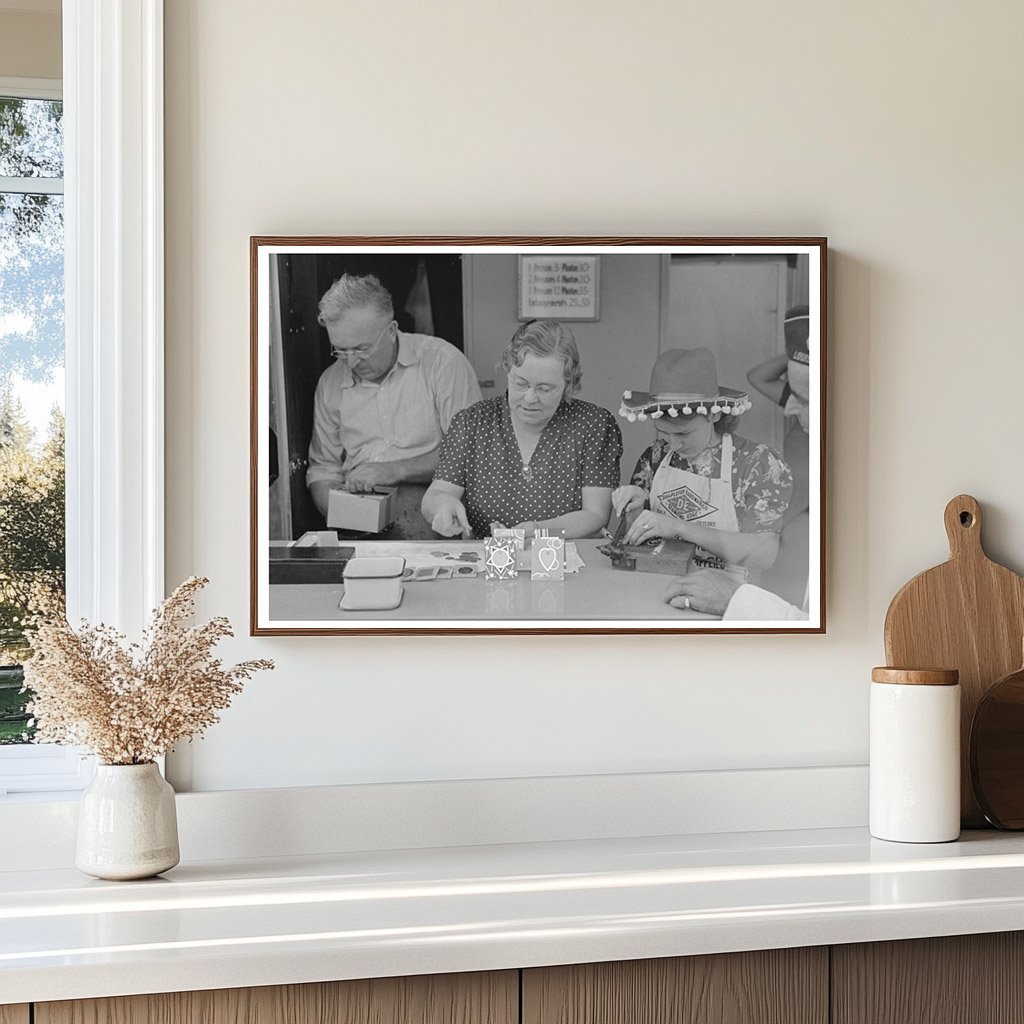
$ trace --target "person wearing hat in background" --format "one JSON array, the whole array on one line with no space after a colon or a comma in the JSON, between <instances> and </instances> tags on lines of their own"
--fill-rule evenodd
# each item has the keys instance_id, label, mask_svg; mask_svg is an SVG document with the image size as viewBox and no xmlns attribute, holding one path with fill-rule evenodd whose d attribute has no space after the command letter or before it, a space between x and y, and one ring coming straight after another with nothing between
<instances>
[{"instance_id":1,"label":"person wearing hat in background","mask_svg":"<svg viewBox=\"0 0 1024 1024\"><path fill-rule=\"evenodd\" d=\"M751 407L746 393L718 386L716 359L708 348L666 350L653 365L649 392L625 391L619 414L631 422L651 420L659 436L640 456L630 484L613 491L613 507L619 515L642 508L623 538L626 544L641 544L660 538L680 539L696 544L695 565L739 569L737 575L744 579L749 571L770 568L778 552L779 540L776 525L789 507L793 477L788 466L770 446L732 434L734 419Z\"/></svg>"},{"instance_id":2,"label":"person wearing hat in background","mask_svg":"<svg viewBox=\"0 0 1024 1024\"><path fill-rule=\"evenodd\" d=\"M784 327L786 352L761 363L748 372L747 378L752 387L783 409L786 425L783 454L794 475L793 495L786 519L790 519L809 509L809 483L810 359L808 343L809 333L809 308L804 305L791 308L785 316Z\"/></svg>"}]
</instances>

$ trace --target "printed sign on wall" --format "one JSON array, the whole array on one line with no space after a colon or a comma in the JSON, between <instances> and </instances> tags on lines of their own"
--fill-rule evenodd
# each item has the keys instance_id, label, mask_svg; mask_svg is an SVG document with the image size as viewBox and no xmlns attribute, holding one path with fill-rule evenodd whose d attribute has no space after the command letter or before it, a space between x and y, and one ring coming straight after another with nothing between
<instances>
[{"instance_id":1,"label":"printed sign on wall","mask_svg":"<svg viewBox=\"0 0 1024 1024\"><path fill-rule=\"evenodd\" d=\"M520 319L551 318L562 320L597 320L599 316L599 256L566 255L519 255L519 304L518 315Z\"/></svg>"}]
</instances>

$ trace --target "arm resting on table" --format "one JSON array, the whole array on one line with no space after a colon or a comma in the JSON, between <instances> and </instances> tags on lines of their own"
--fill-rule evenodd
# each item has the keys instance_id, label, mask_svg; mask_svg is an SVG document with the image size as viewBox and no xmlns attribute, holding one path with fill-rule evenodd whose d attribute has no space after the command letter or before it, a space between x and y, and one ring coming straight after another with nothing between
<instances>
[{"instance_id":1,"label":"arm resting on table","mask_svg":"<svg viewBox=\"0 0 1024 1024\"><path fill-rule=\"evenodd\" d=\"M471 537L471 533L464 505L461 500L465 488L443 480L434 480L423 496L420 509L421 513L435 532L443 536L453 536L460 533L463 538Z\"/></svg>"},{"instance_id":2,"label":"arm resting on table","mask_svg":"<svg viewBox=\"0 0 1024 1024\"><path fill-rule=\"evenodd\" d=\"M754 569L768 569L774 564L779 550L779 535L771 532L759 533L746 533L725 531L710 527L687 523L682 525L679 535L682 539L695 543L731 563Z\"/></svg>"},{"instance_id":3,"label":"arm resting on table","mask_svg":"<svg viewBox=\"0 0 1024 1024\"><path fill-rule=\"evenodd\" d=\"M568 539L589 537L597 535L603 527L607 525L612 509L611 488L595 487L582 487L582 509L553 518L533 523L534 528L545 528L551 531L564 530Z\"/></svg>"}]
</instances>

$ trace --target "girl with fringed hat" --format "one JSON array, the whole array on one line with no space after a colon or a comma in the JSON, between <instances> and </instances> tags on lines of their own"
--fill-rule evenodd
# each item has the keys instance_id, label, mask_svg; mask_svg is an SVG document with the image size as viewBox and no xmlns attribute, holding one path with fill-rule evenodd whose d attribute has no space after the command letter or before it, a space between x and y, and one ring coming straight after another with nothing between
<instances>
[{"instance_id":1,"label":"girl with fringed hat","mask_svg":"<svg viewBox=\"0 0 1024 1024\"><path fill-rule=\"evenodd\" d=\"M708 348L667 350L654 363L649 392L625 391L619 414L630 422L650 421L656 429L657 440L640 455L630 483L613 491L613 505L617 515L641 509L624 537L625 544L643 544L662 538L680 539L697 545L694 560L697 565L731 570L743 578L772 566L779 549L777 525L787 511L793 487L792 472L771 446L733 434L735 420L751 407L746 393L719 386L714 355Z\"/></svg>"}]
</instances>

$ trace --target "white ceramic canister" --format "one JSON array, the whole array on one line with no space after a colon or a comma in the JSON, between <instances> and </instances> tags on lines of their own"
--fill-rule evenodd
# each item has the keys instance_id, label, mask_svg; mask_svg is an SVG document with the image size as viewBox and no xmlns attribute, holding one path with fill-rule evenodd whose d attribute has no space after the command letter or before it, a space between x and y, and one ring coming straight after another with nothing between
<instances>
[{"instance_id":1,"label":"white ceramic canister","mask_svg":"<svg viewBox=\"0 0 1024 1024\"><path fill-rule=\"evenodd\" d=\"M960 831L960 689L957 670L874 668L872 674L870 705L870 833L877 839L911 843L947 842L958 838Z\"/></svg>"}]
</instances>

